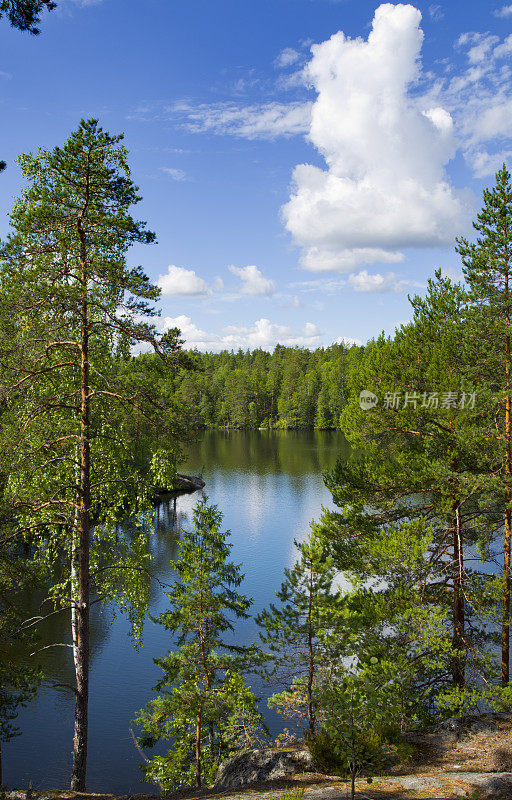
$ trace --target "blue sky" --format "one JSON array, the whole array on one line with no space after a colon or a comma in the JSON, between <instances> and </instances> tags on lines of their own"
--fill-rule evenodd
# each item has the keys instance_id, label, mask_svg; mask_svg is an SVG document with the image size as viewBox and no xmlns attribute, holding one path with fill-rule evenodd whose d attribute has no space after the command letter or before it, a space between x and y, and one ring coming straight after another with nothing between
<instances>
[{"instance_id":1,"label":"blue sky","mask_svg":"<svg viewBox=\"0 0 512 800\"><path fill-rule=\"evenodd\" d=\"M0 235L7 233L9 209L22 184L14 159L21 152L62 143L83 116L98 116L106 130L125 133L134 177L144 198L137 212L157 234L158 244L130 254L162 288L162 325L179 325L189 346L210 350L263 346L269 350L278 342L314 347L345 338L363 341L410 319L407 293L423 292L427 279L439 265L456 277L460 271L454 249L455 236L469 232L483 190L502 161L512 162L512 5L474 0L408 4L320 0L60 0L58 10L43 17L40 37L19 33L0 21L0 156L9 162L0 179Z\"/></svg>"}]
</instances>

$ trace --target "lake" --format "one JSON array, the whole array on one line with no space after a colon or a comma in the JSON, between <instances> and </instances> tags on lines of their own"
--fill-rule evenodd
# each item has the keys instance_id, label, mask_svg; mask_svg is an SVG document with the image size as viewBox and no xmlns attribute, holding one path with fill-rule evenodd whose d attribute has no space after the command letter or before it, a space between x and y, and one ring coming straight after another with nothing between
<instances>
[{"instance_id":1,"label":"lake","mask_svg":"<svg viewBox=\"0 0 512 800\"><path fill-rule=\"evenodd\" d=\"M294 432L238 432L206 431L189 447L180 471L203 476L209 501L217 505L223 514L224 529L231 530L232 560L243 565L245 579L240 591L254 599L253 614L270 603L283 578L283 569L293 564L295 557L294 540L302 540L308 533L310 520L320 517L321 507L332 505L331 497L323 484L322 471L333 467L338 457L345 457L349 449L341 433L326 431ZM132 793L153 791L151 785L141 781L140 758L130 734L131 720L155 693L151 690L161 673L152 660L170 649L170 640L163 627L148 621L144 630L143 647L136 651L128 635L129 623L122 616L113 621L108 612L92 614L91 670L89 724L88 790L93 792ZM74 699L68 689L44 687L34 701L17 718L23 734L3 747L4 784L10 788L24 788L32 781L34 789L56 789L69 787L73 728ZM152 535L153 572L161 581L170 583L173 577L172 560L176 555L180 528L189 528L192 508L200 496L196 493L178 498L175 518L172 503L160 505L155 511L155 531ZM73 683L71 652L67 647L47 651L45 665L52 683ZM53 618L47 632L49 641L69 642L67 611ZM236 641L246 643L257 639L257 628L251 619L236 626ZM149 612L155 616L166 607L167 599L154 581ZM280 722L267 711L267 722L275 734L281 729Z\"/></svg>"}]
</instances>

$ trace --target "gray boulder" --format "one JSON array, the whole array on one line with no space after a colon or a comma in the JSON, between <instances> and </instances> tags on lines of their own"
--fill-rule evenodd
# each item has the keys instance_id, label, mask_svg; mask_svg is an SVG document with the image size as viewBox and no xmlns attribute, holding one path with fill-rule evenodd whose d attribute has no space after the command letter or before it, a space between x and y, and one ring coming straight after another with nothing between
<instances>
[{"instance_id":1,"label":"gray boulder","mask_svg":"<svg viewBox=\"0 0 512 800\"><path fill-rule=\"evenodd\" d=\"M309 750L289 750L255 749L241 752L223 762L218 769L214 786L214 790L223 791L241 788L254 783L283 778L294 774L313 771L313 760Z\"/></svg>"}]
</instances>

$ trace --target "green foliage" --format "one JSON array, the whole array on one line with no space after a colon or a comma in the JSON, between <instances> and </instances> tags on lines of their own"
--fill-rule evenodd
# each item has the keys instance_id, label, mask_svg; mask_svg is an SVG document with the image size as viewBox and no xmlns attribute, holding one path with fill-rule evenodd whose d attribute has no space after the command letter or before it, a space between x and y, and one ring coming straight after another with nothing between
<instances>
[{"instance_id":1,"label":"green foliage","mask_svg":"<svg viewBox=\"0 0 512 800\"><path fill-rule=\"evenodd\" d=\"M285 579L276 595L281 604L272 604L257 616L256 620L261 629L260 637L270 652L271 665L267 670L267 680L286 686L284 691L271 697L268 704L284 716L299 722L303 719L307 719L310 732L315 731L316 706L315 679L319 665L338 658L343 645L343 634L338 623L343 614L339 593L334 591L333 582L335 575L332 558L327 554L325 546L313 531L308 540L302 543L295 543L300 557L291 569L285 569Z\"/></svg>"},{"instance_id":2,"label":"green foliage","mask_svg":"<svg viewBox=\"0 0 512 800\"><path fill-rule=\"evenodd\" d=\"M414 652L415 679L407 667L404 674L410 677L411 698L417 698L410 711L418 720L436 711L448 714L475 708L475 689L484 679L494 681L496 667L490 655L497 639L491 623L496 620L496 578L477 561L493 561L499 524L498 499L502 491L496 478L494 444L488 437L494 421L487 384L479 383L475 408L431 407L421 399L433 392L474 392L472 381L473 330L467 292L438 273L429 284L426 298L413 298L414 321L398 330L393 340L381 338L369 345L359 366L350 373L351 397L342 414L342 427L354 450L350 461L338 464L326 479L338 509L325 511L319 525L319 534L330 546L336 567L355 580L361 609L368 615L368 643L371 631L388 630L389 651L404 670L402 653ZM382 402L369 413L359 406L359 393L367 388L379 396ZM386 406L381 399L396 392L403 394L400 408ZM405 391L420 399L404 405Z\"/></svg>"},{"instance_id":3,"label":"green foliage","mask_svg":"<svg viewBox=\"0 0 512 800\"><path fill-rule=\"evenodd\" d=\"M80 364L83 300L87 303L88 353L90 412L87 433L91 467L90 512L95 524L91 548L92 581L106 603L116 599L122 609L139 608L135 628L139 631L148 591L143 585L149 559L145 547L149 530L148 516L155 484L172 485L181 434L176 401L168 391L160 392L152 379L168 372L179 359L181 346L176 330L160 337L151 322L159 292L139 267L129 267L125 256L132 243L151 243L155 236L131 216L130 207L141 199L132 181L122 137L107 134L95 120L83 121L62 148L21 156L19 161L28 185L11 214L11 233L0 251L0 358L2 373L3 422L0 437L7 480L5 496L22 535L34 542L40 534L39 557L49 565L63 548L69 563L76 544L77 510L79 499L77 452L82 434L80 412ZM142 370L129 349L139 341L153 346L159 355ZM69 575L56 583L52 594L68 604L73 580ZM129 516L140 522L134 532L119 531L119 522ZM85 247L88 277L84 289L81 267Z\"/></svg>"},{"instance_id":4,"label":"green foliage","mask_svg":"<svg viewBox=\"0 0 512 800\"><path fill-rule=\"evenodd\" d=\"M83 120L62 147L20 155L19 163L27 185L11 211L11 232L0 248L0 380L2 469L6 477L4 498L19 536L34 545L36 557L55 581L51 593L57 603L72 608L71 625L76 684L76 704L72 788L85 791L89 640L89 610L92 602L114 603L131 618L134 636L138 641L147 602L148 522L156 482L163 486L172 484L181 435L176 403L168 390L162 391L150 381L157 369L140 370L130 351L135 344L153 347L169 374L181 360L181 343L176 329L160 336L152 323L160 290L152 285L140 266L129 266L127 255L132 244L151 244L156 236L132 216L131 209L141 199L131 177L123 137L105 132L95 119ZM135 531L119 530L118 524L129 516L136 520ZM66 564L67 575L58 574L53 563Z\"/></svg>"},{"instance_id":5,"label":"green foliage","mask_svg":"<svg viewBox=\"0 0 512 800\"><path fill-rule=\"evenodd\" d=\"M170 607L156 620L166 628L178 648L155 661L163 671L163 676L155 688L161 693L138 714L136 721L145 731L140 743L146 746L161 739L171 740L172 744L166 756L153 758L144 769L146 780L157 783L165 792L180 786L211 784L221 759L242 748L254 746L265 731L257 706L257 699L244 681L243 673L254 669L262 660L262 654L255 646L245 647L230 644L225 635L232 631L234 619L246 618L252 601L237 591L243 579L239 566L228 560L231 547L227 540L228 533L221 531L222 516L216 507L208 505L205 497L194 509L194 531L184 532L178 561L174 564L177 578L168 596Z\"/></svg>"},{"instance_id":6,"label":"green foliage","mask_svg":"<svg viewBox=\"0 0 512 800\"><path fill-rule=\"evenodd\" d=\"M36 35L40 32L38 27L41 13L46 10L51 11L56 8L56 3L52 0L0 0L0 17L6 16L12 27L16 28L22 31L26 31Z\"/></svg>"},{"instance_id":7,"label":"green foliage","mask_svg":"<svg viewBox=\"0 0 512 800\"><path fill-rule=\"evenodd\" d=\"M339 417L348 396L347 384L349 372L360 358L363 348L335 344L329 347L310 351L304 348L277 346L272 354L259 349L245 352L194 353L196 369L193 373L180 373L174 383L180 397L187 405L191 424L209 427L252 428L258 427L284 429L307 428L339 428Z\"/></svg>"},{"instance_id":8,"label":"green foliage","mask_svg":"<svg viewBox=\"0 0 512 800\"><path fill-rule=\"evenodd\" d=\"M394 754L390 748L391 744L400 749L398 714L393 702L387 683L382 681L378 659L373 658L366 664L359 662L352 668L339 667L324 674L322 682L321 709L321 731L306 738L319 770L351 777L351 797L355 798L355 780L361 774L370 774L381 771L393 760Z\"/></svg>"}]
</instances>

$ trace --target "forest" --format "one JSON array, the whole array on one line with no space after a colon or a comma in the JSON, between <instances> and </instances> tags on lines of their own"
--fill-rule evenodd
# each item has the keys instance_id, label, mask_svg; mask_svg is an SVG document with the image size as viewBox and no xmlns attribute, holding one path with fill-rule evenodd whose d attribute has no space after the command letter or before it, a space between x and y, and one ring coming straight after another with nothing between
<instances>
[{"instance_id":1,"label":"forest","mask_svg":"<svg viewBox=\"0 0 512 800\"><path fill-rule=\"evenodd\" d=\"M357 778L382 774L413 757L403 733L469 713L512 711L511 657L512 547L512 177L504 163L483 195L471 238L458 237L456 250L464 278L454 282L439 268L423 293L410 297L411 321L358 347L337 343L315 350L278 345L272 350L207 353L188 351L178 329L162 325L158 306L162 291L132 259L155 241L155 232L133 214L142 198L130 172L130 157L121 134L107 133L96 118L83 119L63 143L18 156L24 186L11 208L8 233L0 243L0 780L12 738L23 735L19 713L50 687L67 692L74 702L69 781L72 791L86 792L90 737L90 707L94 701L91 618L97 609L128 620L133 645L140 648L152 591L165 599L166 608L152 620L166 631L167 651L151 653L160 675L144 708L133 707L133 737L145 781L163 793L212 787L224 760L253 748L308 748L317 771L346 778L353 799ZM225 531L222 511L203 494L195 499L190 527L181 529L170 584L157 579L151 550L158 491L173 492L186 445L206 427L230 429L337 429L343 433L351 453L322 475L331 500L296 543L272 602L256 612L244 588L244 565L232 560L233 539L247 531ZM51 0L0 1L0 12L17 28L37 34L40 12L55 8ZM72 681L61 685L47 672L42 653L60 647L69 659ZM252 642L234 640L235 625L253 618L259 632ZM42 641L44 623L57 617L62 622L58 641ZM269 733L266 710L276 711L283 725L277 735ZM270 689L266 708L256 690L263 684ZM269 456L266 475L280 470Z\"/></svg>"},{"instance_id":2,"label":"forest","mask_svg":"<svg viewBox=\"0 0 512 800\"><path fill-rule=\"evenodd\" d=\"M259 349L244 352L194 353L194 369L181 372L175 377L175 387L180 398L189 410L190 424L203 427L295 429L299 428L338 429L340 425L340 414L349 397L348 382L350 373L361 358L364 348L355 345L347 346L342 343L311 351L305 348L276 346L272 353Z\"/></svg>"},{"instance_id":3,"label":"forest","mask_svg":"<svg viewBox=\"0 0 512 800\"><path fill-rule=\"evenodd\" d=\"M213 784L219 764L232 754L256 746L306 742L320 770L348 776L372 775L407 754L401 732L473 710L510 710L511 521L512 511L512 178L503 165L475 221L476 241L457 240L465 283L454 283L437 270L424 295L411 298L413 320L388 337L382 336L362 348L337 345L317 351L278 347L272 352L203 354L185 352L179 330L159 331L154 322L158 292L140 267L130 267L126 256L132 243L149 244L154 235L130 214L140 197L130 178L122 137L106 133L95 119L83 121L63 146L19 157L28 184L11 212L11 232L0 248L1 477L0 620L1 671L0 736L7 743L16 733L16 715L47 680L36 654L49 647L69 647L74 665L76 703L71 787L86 788L90 650L90 607L111 604L130 619L135 643L142 633L152 576L149 546L155 487L172 488L183 445L199 425L339 425L351 447L351 457L324 474L334 507L325 510L296 549L296 563L285 571L275 602L255 616L261 635L251 645L234 644L229 635L237 620L249 618L253 601L243 593L243 565L230 561L231 544L219 510L204 497L196 502L192 530L182 530L172 586L162 588L169 606L156 620L169 634L169 653L154 655L163 674L147 707L133 711L146 779L164 790ZM251 681L256 674L274 688L268 704L283 717L283 731L273 741ZM57 613L69 618L68 640L38 647L38 625ZM32 586L44 587L45 598L37 615L27 617L23 594ZM167 741L168 753L151 757L152 746ZM132 348L141 344L152 353L134 354ZM369 406L360 400L370 392L376 401Z\"/></svg>"}]
</instances>

